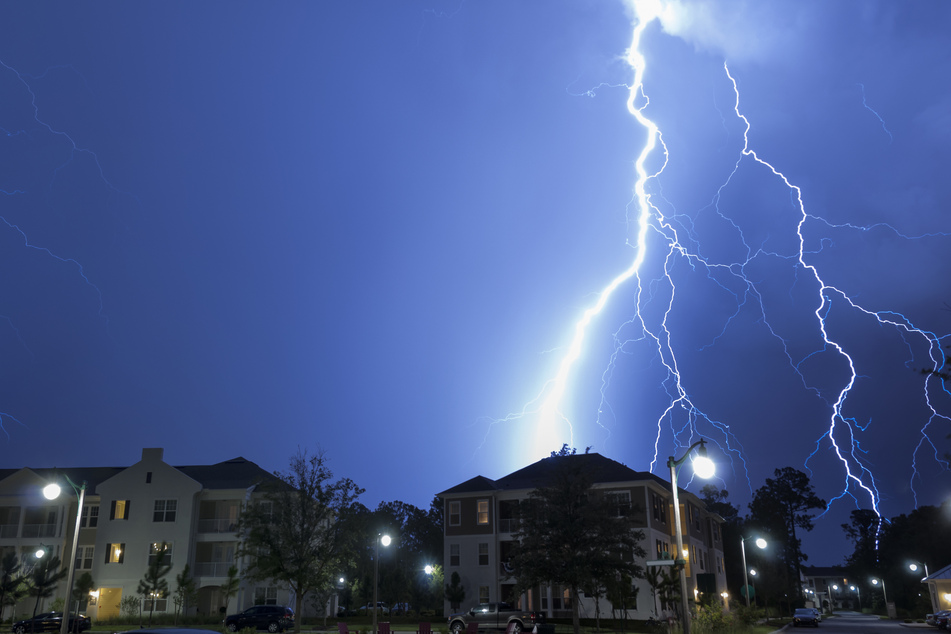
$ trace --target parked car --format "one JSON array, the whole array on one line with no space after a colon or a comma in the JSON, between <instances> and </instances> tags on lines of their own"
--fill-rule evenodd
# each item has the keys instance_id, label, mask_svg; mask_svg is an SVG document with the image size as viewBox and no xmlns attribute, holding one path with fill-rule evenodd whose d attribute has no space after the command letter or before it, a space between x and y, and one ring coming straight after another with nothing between
<instances>
[{"instance_id":1,"label":"parked car","mask_svg":"<svg viewBox=\"0 0 951 634\"><path fill-rule=\"evenodd\" d=\"M793 627L806 626L819 627L819 622L817 616L813 608L797 608L794 613L793 618Z\"/></svg>"},{"instance_id":2,"label":"parked car","mask_svg":"<svg viewBox=\"0 0 951 634\"><path fill-rule=\"evenodd\" d=\"M62 612L48 612L39 614L32 618L18 621L12 624L12 631L16 634L28 634L32 632L55 631L60 631L63 617ZM70 614L68 627L70 632L82 632L91 628L91 621L87 616L80 614Z\"/></svg>"},{"instance_id":3,"label":"parked car","mask_svg":"<svg viewBox=\"0 0 951 634\"><path fill-rule=\"evenodd\" d=\"M287 629L294 629L294 613L292 609L284 606L270 605L259 605L251 607L240 613L227 616L223 621L225 628L232 632L247 628L264 629L271 633L281 632Z\"/></svg>"},{"instance_id":4,"label":"parked car","mask_svg":"<svg viewBox=\"0 0 951 634\"><path fill-rule=\"evenodd\" d=\"M812 607L814 608L811 608L815 614L817 619L817 621L821 623L822 619L822 614L820 609Z\"/></svg>"},{"instance_id":5,"label":"parked car","mask_svg":"<svg viewBox=\"0 0 951 634\"><path fill-rule=\"evenodd\" d=\"M951 610L943 610L935 613L934 615L935 625L940 629L948 629L949 625L949 616L951 616Z\"/></svg>"},{"instance_id":6,"label":"parked car","mask_svg":"<svg viewBox=\"0 0 951 634\"><path fill-rule=\"evenodd\" d=\"M377 609L380 613L385 614L389 614L390 610L383 601L377 601ZM371 604L367 604L362 606L358 608L358 612L365 614L372 610Z\"/></svg>"},{"instance_id":7,"label":"parked car","mask_svg":"<svg viewBox=\"0 0 951 634\"><path fill-rule=\"evenodd\" d=\"M543 613L521 610L503 602L482 604L478 605L463 613L452 614L448 619L449 630L454 634L458 634L466 629L468 623L477 623L479 629L495 629L506 630L511 623L513 627L512 634L517 634L526 630L531 631L535 624L545 623L545 618Z\"/></svg>"},{"instance_id":8,"label":"parked car","mask_svg":"<svg viewBox=\"0 0 951 634\"><path fill-rule=\"evenodd\" d=\"M398 602L393 604L390 608L390 615L404 615L411 610L412 610L412 606L408 603L404 602Z\"/></svg>"}]
</instances>

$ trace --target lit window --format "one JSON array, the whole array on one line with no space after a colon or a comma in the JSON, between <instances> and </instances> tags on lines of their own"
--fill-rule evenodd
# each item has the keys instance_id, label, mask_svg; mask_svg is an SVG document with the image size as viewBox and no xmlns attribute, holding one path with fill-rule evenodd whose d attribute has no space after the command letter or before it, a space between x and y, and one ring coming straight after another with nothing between
<instances>
[{"instance_id":1,"label":"lit window","mask_svg":"<svg viewBox=\"0 0 951 634\"><path fill-rule=\"evenodd\" d=\"M479 586L479 600L480 604L489 603L489 586Z\"/></svg>"},{"instance_id":2,"label":"lit window","mask_svg":"<svg viewBox=\"0 0 951 634\"><path fill-rule=\"evenodd\" d=\"M478 500L477 505L477 524L482 525L487 525L489 522L489 500Z\"/></svg>"},{"instance_id":3,"label":"lit window","mask_svg":"<svg viewBox=\"0 0 951 634\"><path fill-rule=\"evenodd\" d=\"M143 612L163 612L167 611L167 598L146 598L143 602Z\"/></svg>"},{"instance_id":4,"label":"lit window","mask_svg":"<svg viewBox=\"0 0 951 634\"><path fill-rule=\"evenodd\" d=\"M129 519L129 515L131 503L131 500L114 500L111 504L110 519L118 519L125 520Z\"/></svg>"},{"instance_id":5,"label":"lit window","mask_svg":"<svg viewBox=\"0 0 951 634\"><path fill-rule=\"evenodd\" d=\"M119 564L123 563L125 547L125 543L112 543L110 544L106 544L106 548L105 563L108 564L112 563L115 564Z\"/></svg>"},{"instance_id":6,"label":"lit window","mask_svg":"<svg viewBox=\"0 0 951 634\"><path fill-rule=\"evenodd\" d=\"M157 559L161 558L161 562L164 564L170 564L172 556L172 544L165 542L161 543L152 543L149 550L148 565L154 565Z\"/></svg>"},{"instance_id":7,"label":"lit window","mask_svg":"<svg viewBox=\"0 0 951 634\"><path fill-rule=\"evenodd\" d=\"M459 526L461 523L461 502L457 501L449 501L449 526Z\"/></svg>"}]
</instances>

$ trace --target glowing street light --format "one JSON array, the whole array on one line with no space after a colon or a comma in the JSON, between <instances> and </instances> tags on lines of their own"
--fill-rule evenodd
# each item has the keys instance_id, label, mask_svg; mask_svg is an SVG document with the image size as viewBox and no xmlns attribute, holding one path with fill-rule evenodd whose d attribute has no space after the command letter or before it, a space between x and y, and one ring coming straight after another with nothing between
<instances>
[{"instance_id":1,"label":"glowing street light","mask_svg":"<svg viewBox=\"0 0 951 634\"><path fill-rule=\"evenodd\" d=\"M850 585L850 590L851 590L857 593L858 601L860 610L861 612L861 605L862 607L860 588L854 585Z\"/></svg>"},{"instance_id":2,"label":"glowing street light","mask_svg":"<svg viewBox=\"0 0 951 634\"><path fill-rule=\"evenodd\" d=\"M429 564L425 565L424 570L425 574L429 575L433 575L434 570L433 566Z\"/></svg>"},{"instance_id":3,"label":"glowing street light","mask_svg":"<svg viewBox=\"0 0 951 634\"><path fill-rule=\"evenodd\" d=\"M878 585L880 583L882 586L885 604L888 605L887 597L887 593L885 584L884 579L873 578L870 582L874 585Z\"/></svg>"},{"instance_id":4,"label":"glowing street light","mask_svg":"<svg viewBox=\"0 0 951 634\"><path fill-rule=\"evenodd\" d=\"M749 584L747 574L747 569L745 549L745 541L754 538L751 536L749 537L741 537L741 550L742 562L744 573L744 584L746 599L746 605L748 609L750 607ZM761 549L765 549L767 545L766 540L761 537L757 537L754 542L757 547Z\"/></svg>"},{"instance_id":5,"label":"glowing street light","mask_svg":"<svg viewBox=\"0 0 951 634\"><path fill-rule=\"evenodd\" d=\"M928 569L927 564L913 561L908 564L908 568L913 572L918 572L922 567L924 570L924 576L922 580L930 576ZM929 583L929 594L932 606L932 613L938 612L934 594Z\"/></svg>"},{"instance_id":6,"label":"glowing street light","mask_svg":"<svg viewBox=\"0 0 951 634\"><path fill-rule=\"evenodd\" d=\"M75 570L75 564L85 492L87 484L85 480L78 487L67 475L62 475L72 488L78 499L73 538L71 548L71 555L69 560L66 587L66 594L65 613L62 619L60 630L60 634L67 634L69 623L69 619ZM58 498L61 493L61 487L55 483L50 483L43 488L43 496L50 500Z\"/></svg>"},{"instance_id":7,"label":"glowing street light","mask_svg":"<svg viewBox=\"0 0 951 634\"><path fill-rule=\"evenodd\" d=\"M715 472L715 465L707 456L705 445L705 440L701 439L689 447L681 458L676 460L671 455L666 463L670 470L676 542L676 552L685 558L678 496L677 475L677 470L687 459L694 448L698 448L697 456L692 462L695 475L705 479L712 477ZM690 634L690 617L685 565L686 567L686 558L675 560L675 565L679 566L683 616L683 634Z\"/></svg>"},{"instance_id":8,"label":"glowing street light","mask_svg":"<svg viewBox=\"0 0 951 634\"><path fill-rule=\"evenodd\" d=\"M373 612L371 634L378 634L377 618L378 598L378 577L379 547L382 542L383 547L387 547L391 544L391 539L389 535L382 534L378 534L375 544L374 569L373 600L372 608Z\"/></svg>"}]
</instances>

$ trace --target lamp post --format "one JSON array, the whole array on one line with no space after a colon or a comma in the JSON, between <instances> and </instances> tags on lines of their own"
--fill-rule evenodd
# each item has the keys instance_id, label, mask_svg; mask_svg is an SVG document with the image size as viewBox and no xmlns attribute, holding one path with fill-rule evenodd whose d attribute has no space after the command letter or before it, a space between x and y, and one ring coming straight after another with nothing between
<instances>
[{"instance_id":1,"label":"lamp post","mask_svg":"<svg viewBox=\"0 0 951 634\"><path fill-rule=\"evenodd\" d=\"M917 572L920 568L924 568L925 578L930 576L928 569L927 564L918 562L911 562L908 566L912 572ZM929 597L932 605L932 613L938 612L934 594L931 584L928 584Z\"/></svg>"},{"instance_id":2,"label":"lamp post","mask_svg":"<svg viewBox=\"0 0 951 634\"><path fill-rule=\"evenodd\" d=\"M861 612L862 605L861 600L860 588L854 585L850 585L850 590L856 592L858 598L859 610Z\"/></svg>"},{"instance_id":3,"label":"lamp post","mask_svg":"<svg viewBox=\"0 0 951 634\"><path fill-rule=\"evenodd\" d=\"M62 475L75 492L78 500L73 537L71 548L71 555L69 560L66 587L66 608L63 617L60 630L61 634L68 634L69 619L75 570L75 562L80 529L81 517L87 483L83 481L78 487L67 475ZM51 483L43 488L43 495L50 500L56 499L61 494L61 487L55 483Z\"/></svg>"},{"instance_id":4,"label":"lamp post","mask_svg":"<svg viewBox=\"0 0 951 634\"><path fill-rule=\"evenodd\" d=\"M679 460L675 460L673 456L669 457L667 464L670 470L676 542L678 555L682 558L684 549L678 496L677 475L677 468L685 462L694 448L698 448L698 456L693 462L694 471L697 476L704 479L712 477L715 472L715 465L707 456L704 439L700 439L699 441L691 445ZM678 559L674 562L679 568L683 615L683 634L690 634L690 617L685 566L686 566L686 559Z\"/></svg>"},{"instance_id":5,"label":"lamp post","mask_svg":"<svg viewBox=\"0 0 951 634\"><path fill-rule=\"evenodd\" d=\"M741 555L744 574L744 586L746 598L746 605L748 609L750 606L749 587L745 549L745 541L754 538L751 536L749 537L741 537ZM754 542L757 547L761 549L766 548L767 544L766 540L760 537L757 537Z\"/></svg>"},{"instance_id":6,"label":"lamp post","mask_svg":"<svg viewBox=\"0 0 951 634\"><path fill-rule=\"evenodd\" d=\"M870 582L874 585L881 583L883 591L884 601L886 605L886 611L888 603L887 598L887 593L885 584L884 579L873 578Z\"/></svg>"},{"instance_id":7,"label":"lamp post","mask_svg":"<svg viewBox=\"0 0 951 634\"><path fill-rule=\"evenodd\" d=\"M379 534L375 541L374 570L373 599L372 609L373 611L371 634L377 634L378 630L377 616L378 600L378 577L379 547L381 542L385 548L391 543L391 539L389 535Z\"/></svg>"},{"instance_id":8,"label":"lamp post","mask_svg":"<svg viewBox=\"0 0 951 634\"><path fill-rule=\"evenodd\" d=\"M833 584L830 588L830 614L834 614L835 595L834 591L838 590L838 584Z\"/></svg>"}]
</instances>

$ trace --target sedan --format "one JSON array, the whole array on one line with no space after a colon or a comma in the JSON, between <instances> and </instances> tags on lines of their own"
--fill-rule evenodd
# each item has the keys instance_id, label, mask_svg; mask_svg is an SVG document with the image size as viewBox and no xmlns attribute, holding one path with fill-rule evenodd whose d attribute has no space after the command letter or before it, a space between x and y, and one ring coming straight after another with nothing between
<instances>
[{"instance_id":1,"label":"sedan","mask_svg":"<svg viewBox=\"0 0 951 634\"><path fill-rule=\"evenodd\" d=\"M814 610L810 608L799 608L794 611L793 622L794 627L806 626L819 627L819 622Z\"/></svg>"},{"instance_id":2,"label":"sedan","mask_svg":"<svg viewBox=\"0 0 951 634\"><path fill-rule=\"evenodd\" d=\"M37 615L30 619L26 619L15 622L12 626L12 631L16 634L27 634L32 632L55 631L60 631L63 617L62 612L45 612ZM79 615L71 614L69 618L69 631L79 633L87 630L91 628L91 621L87 616L80 614Z\"/></svg>"}]
</instances>

